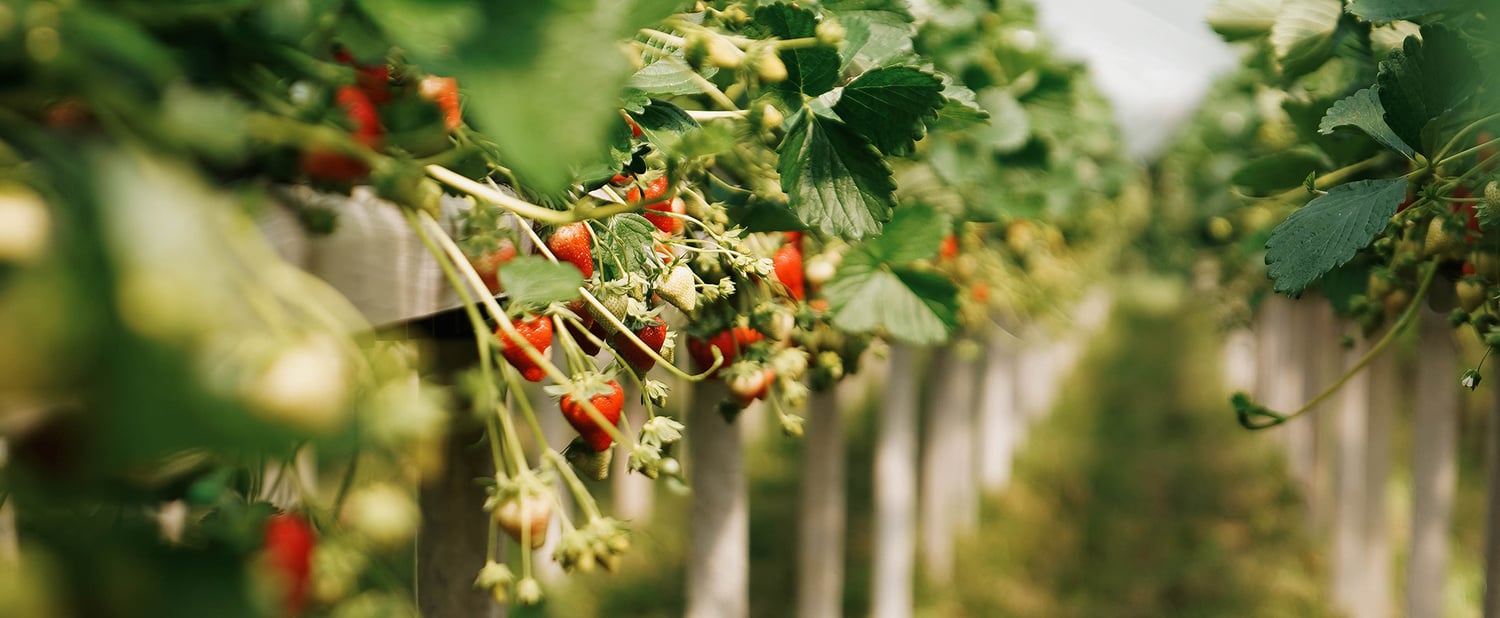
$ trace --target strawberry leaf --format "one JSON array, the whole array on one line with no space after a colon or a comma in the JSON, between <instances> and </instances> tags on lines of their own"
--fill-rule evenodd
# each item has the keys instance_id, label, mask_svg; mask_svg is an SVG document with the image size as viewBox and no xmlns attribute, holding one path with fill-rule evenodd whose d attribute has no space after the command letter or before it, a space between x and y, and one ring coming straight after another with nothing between
<instances>
[{"instance_id":1,"label":"strawberry leaf","mask_svg":"<svg viewBox=\"0 0 1500 618\"><path fill-rule=\"evenodd\" d=\"M1338 186L1299 209L1274 229L1266 245L1267 253L1265 258L1275 291L1296 297L1311 283L1332 269L1346 263L1361 249L1367 246L1386 225L1406 196L1407 180L1399 177L1394 179L1364 180Z\"/></svg>"},{"instance_id":2,"label":"strawberry leaf","mask_svg":"<svg viewBox=\"0 0 1500 618\"><path fill-rule=\"evenodd\" d=\"M819 229L829 235L852 239L878 234L882 223L890 218L895 202L895 185L890 168L874 147L860 135L840 121L804 111L794 116L788 133L781 146L778 167L783 191L788 194L792 208L807 227Z\"/></svg>"},{"instance_id":3,"label":"strawberry leaf","mask_svg":"<svg viewBox=\"0 0 1500 618\"><path fill-rule=\"evenodd\" d=\"M825 3L825 7L832 11L846 31L844 44L838 50L843 65L848 68L873 67L883 66L893 61L907 57L914 53L912 38L916 31L910 15L893 10L857 10L841 11L835 4Z\"/></svg>"},{"instance_id":4,"label":"strawberry leaf","mask_svg":"<svg viewBox=\"0 0 1500 618\"><path fill-rule=\"evenodd\" d=\"M897 66L873 69L864 73L842 89L842 94L832 109L848 126L867 138L882 152L889 155L902 155L912 151L915 141L926 135L924 121L935 121L937 111L944 103L942 80L936 75L915 67Z\"/></svg>"},{"instance_id":5,"label":"strawberry leaf","mask_svg":"<svg viewBox=\"0 0 1500 618\"><path fill-rule=\"evenodd\" d=\"M937 344L947 340L957 326L957 288L951 281L938 274L876 265L866 257L861 260L852 255L825 288L825 294L830 303L834 325L849 333L878 333L915 345Z\"/></svg>"},{"instance_id":6,"label":"strawberry leaf","mask_svg":"<svg viewBox=\"0 0 1500 618\"><path fill-rule=\"evenodd\" d=\"M655 252L655 226L642 215L634 213L625 213L610 218L606 229L600 238L601 249L604 255L600 262L608 269L614 269L615 262L610 256L619 260L628 272L640 272L659 266L660 262Z\"/></svg>"},{"instance_id":7,"label":"strawberry leaf","mask_svg":"<svg viewBox=\"0 0 1500 618\"><path fill-rule=\"evenodd\" d=\"M1350 0L1346 11L1367 21L1386 21L1403 20L1457 8L1469 3L1465 0Z\"/></svg>"},{"instance_id":8,"label":"strawberry leaf","mask_svg":"<svg viewBox=\"0 0 1500 618\"><path fill-rule=\"evenodd\" d=\"M882 235L867 240L861 249L869 253L872 258L880 262L892 264L901 264L929 257L937 252L943 239L952 229L951 219L947 214L925 205L913 205L897 209L890 222L884 226Z\"/></svg>"},{"instance_id":9,"label":"strawberry leaf","mask_svg":"<svg viewBox=\"0 0 1500 618\"><path fill-rule=\"evenodd\" d=\"M639 112L633 112L629 114L646 136L654 142L659 141L657 134L662 132L680 135L699 128L699 124L682 108L672 103L657 99L653 99Z\"/></svg>"},{"instance_id":10,"label":"strawberry leaf","mask_svg":"<svg viewBox=\"0 0 1500 618\"><path fill-rule=\"evenodd\" d=\"M944 106L937 112L940 120L951 120L961 122L973 122L988 121L990 114L976 101L976 93L966 86L957 83L949 76L945 74L941 76L944 85L942 93L944 100Z\"/></svg>"},{"instance_id":11,"label":"strawberry leaf","mask_svg":"<svg viewBox=\"0 0 1500 618\"><path fill-rule=\"evenodd\" d=\"M817 46L808 48L779 51L779 57L787 68L787 79L779 85L788 104L800 107L801 95L815 97L831 90L838 78L840 63L838 51L831 47ZM787 4L774 4L756 9L754 20L760 35L769 35L784 39L802 38L815 36L817 17L811 10Z\"/></svg>"},{"instance_id":12,"label":"strawberry leaf","mask_svg":"<svg viewBox=\"0 0 1500 618\"><path fill-rule=\"evenodd\" d=\"M1431 153L1432 144L1423 143L1422 132L1429 122L1462 103L1478 88L1474 78L1479 72L1477 63L1459 36L1445 28L1429 26L1421 29L1421 37L1411 36L1404 41L1402 49L1393 51L1388 59L1381 63L1377 78L1379 99L1384 109L1384 119L1393 132L1419 152Z\"/></svg>"},{"instance_id":13,"label":"strawberry leaf","mask_svg":"<svg viewBox=\"0 0 1500 618\"><path fill-rule=\"evenodd\" d=\"M1284 190L1296 187L1306 179L1309 173L1319 169L1321 159L1315 151L1309 148L1293 148L1250 160L1239 168L1231 178L1231 182L1250 196L1265 196Z\"/></svg>"},{"instance_id":14,"label":"strawberry leaf","mask_svg":"<svg viewBox=\"0 0 1500 618\"><path fill-rule=\"evenodd\" d=\"M543 307L551 303L571 300L579 296L578 289L583 282L581 273L570 264L552 262L540 256L519 256L499 269L499 277L511 304L532 307Z\"/></svg>"},{"instance_id":15,"label":"strawberry leaf","mask_svg":"<svg viewBox=\"0 0 1500 618\"><path fill-rule=\"evenodd\" d=\"M670 55L645 66L630 76L626 83L627 87L650 96L663 96L692 95L701 93L701 88L693 78L695 72L689 67L680 50ZM712 66L705 66L702 70L701 77L712 78L719 70Z\"/></svg>"},{"instance_id":16,"label":"strawberry leaf","mask_svg":"<svg viewBox=\"0 0 1500 618\"><path fill-rule=\"evenodd\" d=\"M1270 31L1276 20L1278 10L1282 4L1282 0L1219 0L1204 16L1210 27L1228 41L1235 41L1264 35Z\"/></svg>"},{"instance_id":17,"label":"strawberry leaf","mask_svg":"<svg viewBox=\"0 0 1500 618\"><path fill-rule=\"evenodd\" d=\"M1322 65L1331 55L1334 49L1334 35L1343 12L1341 0L1285 0L1278 12L1270 30L1270 41L1277 61L1284 76L1293 77L1305 74Z\"/></svg>"},{"instance_id":18,"label":"strawberry leaf","mask_svg":"<svg viewBox=\"0 0 1500 618\"><path fill-rule=\"evenodd\" d=\"M1395 134L1384 118L1385 112L1378 94L1378 87L1369 87L1361 90L1337 102L1327 110L1318 127L1318 133L1325 135L1331 135L1337 127L1352 126L1362 131L1377 142L1389 149L1397 152L1410 159L1414 153L1412 147Z\"/></svg>"}]
</instances>

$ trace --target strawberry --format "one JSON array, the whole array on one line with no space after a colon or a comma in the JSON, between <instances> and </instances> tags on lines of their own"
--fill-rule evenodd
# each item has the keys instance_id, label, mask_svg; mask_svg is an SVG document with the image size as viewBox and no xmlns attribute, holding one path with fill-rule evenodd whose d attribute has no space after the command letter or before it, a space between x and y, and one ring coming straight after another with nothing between
<instances>
[{"instance_id":1,"label":"strawberry","mask_svg":"<svg viewBox=\"0 0 1500 618\"><path fill-rule=\"evenodd\" d=\"M697 308L698 300L694 284L694 275L686 265L678 265L658 281L655 288L656 294L663 300L677 307L685 313L691 314Z\"/></svg>"},{"instance_id":2,"label":"strawberry","mask_svg":"<svg viewBox=\"0 0 1500 618\"><path fill-rule=\"evenodd\" d=\"M573 264L582 274L586 279L594 274L594 267L591 244L591 233L587 223L578 222L561 226L556 229L546 242L548 249L560 260Z\"/></svg>"},{"instance_id":3,"label":"strawberry","mask_svg":"<svg viewBox=\"0 0 1500 618\"><path fill-rule=\"evenodd\" d=\"M282 587L284 614L290 616L300 615L306 605L311 591L310 582L312 555L317 539L316 534L307 520L300 515L282 512L267 519L264 529L264 550L267 563Z\"/></svg>"},{"instance_id":4,"label":"strawberry","mask_svg":"<svg viewBox=\"0 0 1500 618\"><path fill-rule=\"evenodd\" d=\"M435 103L443 114L445 130L452 132L463 124L456 78L429 75L423 78L419 84L419 93L422 98Z\"/></svg>"},{"instance_id":5,"label":"strawberry","mask_svg":"<svg viewBox=\"0 0 1500 618\"><path fill-rule=\"evenodd\" d=\"M949 234L943 238L940 245L939 254L943 260L950 260L956 258L959 252L959 247L955 234Z\"/></svg>"},{"instance_id":6,"label":"strawberry","mask_svg":"<svg viewBox=\"0 0 1500 618\"><path fill-rule=\"evenodd\" d=\"M526 380L534 382L541 381L546 375L545 370L535 364L527 354L522 343L509 338L503 329L497 329L496 334L502 341L502 354L509 363L519 370ZM553 325L551 320L545 317L536 317L528 321L519 318L512 321L512 325L520 336L540 353L545 356L549 351L553 335Z\"/></svg>"},{"instance_id":7,"label":"strawberry","mask_svg":"<svg viewBox=\"0 0 1500 618\"><path fill-rule=\"evenodd\" d=\"M384 64L372 65L361 64L347 49L340 49L334 52L334 58L339 62L356 68L356 85L374 102L380 104L388 103L392 97L389 85L390 74L388 66Z\"/></svg>"},{"instance_id":8,"label":"strawberry","mask_svg":"<svg viewBox=\"0 0 1500 618\"><path fill-rule=\"evenodd\" d=\"M505 498L494 508L492 515L496 523L511 537L518 543L522 542L522 530L529 528L529 541L532 549L538 549L546 543L549 523L552 515L552 500L549 496L523 491Z\"/></svg>"},{"instance_id":9,"label":"strawberry","mask_svg":"<svg viewBox=\"0 0 1500 618\"><path fill-rule=\"evenodd\" d=\"M799 301L805 299L803 260L801 249L795 244L786 244L779 249L773 258L774 272L777 279L787 288L787 292L790 297Z\"/></svg>"},{"instance_id":10,"label":"strawberry","mask_svg":"<svg viewBox=\"0 0 1500 618\"><path fill-rule=\"evenodd\" d=\"M595 356L600 350L600 346L587 337L580 328L569 320L565 325L582 352L587 356ZM587 325L582 328L601 340L606 340L607 334L603 326L587 314L581 314L581 320Z\"/></svg>"},{"instance_id":11,"label":"strawberry","mask_svg":"<svg viewBox=\"0 0 1500 618\"><path fill-rule=\"evenodd\" d=\"M491 293L499 293L501 286L498 276L499 268L513 259L516 255L515 243L507 237L500 240L497 248L475 256L470 256L470 262Z\"/></svg>"},{"instance_id":12,"label":"strawberry","mask_svg":"<svg viewBox=\"0 0 1500 618\"><path fill-rule=\"evenodd\" d=\"M364 91L354 86L344 86L337 91L336 100L352 126L352 138L361 144L373 149L378 148L384 131L374 103ZM316 180L351 182L369 174L369 168L363 161L337 151L315 147L304 152L301 164L304 173Z\"/></svg>"},{"instance_id":13,"label":"strawberry","mask_svg":"<svg viewBox=\"0 0 1500 618\"><path fill-rule=\"evenodd\" d=\"M1455 284L1455 290L1459 306L1467 313L1471 313L1478 309L1486 299L1488 294L1487 287L1483 280L1473 276L1465 276Z\"/></svg>"},{"instance_id":14,"label":"strawberry","mask_svg":"<svg viewBox=\"0 0 1500 618\"><path fill-rule=\"evenodd\" d=\"M564 417L593 451L598 452L608 450L613 442L611 435L602 427L593 418L575 398L575 394L571 393L562 396L559 402L559 407ZM611 425L618 423L624 401L623 390L617 380L610 380L601 384L596 382L590 389L589 380L577 380L586 389L577 396L588 395L588 400L604 417Z\"/></svg>"},{"instance_id":15,"label":"strawberry","mask_svg":"<svg viewBox=\"0 0 1500 618\"><path fill-rule=\"evenodd\" d=\"M644 350L640 346L621 334L616 334L612 339L612 344L629 365L639 373L644 374L655 366L656 362L655 358ZM659 317L654 317L651 323L634 330L634 334L654 352L659 354L665 342L668 330L664 320Z\"/></svg>"},{"instance_id":16,"label":"strawberry","mask_svg":"<svg viewBox=\"0 0 1500 618\"><path fill-rule=\"evenodd\" d=\"M665 198L669 188L669 182L665 176L660 176L650 182L643 193L639 187L633 186L626 192L626 199L631 202L648 201L645 205L643 215L660 231L669 235L681 234L685 226L682 220L671 216L656 214L656 212L685 213L685 204L679 197Z\"/></svg>"},{"instance_id":17,"label":"strawberry","mask_svg":"<svg viewBox=\"0 0 1500 618\"><path fill-rule=\"evenodd\" d=\"M643 134L640 126L631 118L627 115L625 119L631 130L632 138L640 138Z\"/></svg>"},{"instance_id":18,"label":"strawberry","mask_svg":"<svg viewBox=\"0 0 1500 618\"><path fill-rule=\"evenodd\" d=\"M1493 144L1479 148L1476 159L1479 166L1484 168L1488 168L1494 165L1497 161L1496 156L1500 149ZM1489 130L1481 130L1477 132L1476 143L1480 145L1493 141L1495 136Z\"/></svg>"},{"instance_id":19,"label":"strawberry","mask_svg":"<svg viewBox=\"0 0 1500 618\"><path fill-rule=\"evenodd\" d=\"M1424 257L1450 257L1461 255L1464 249L1464 237L1453 233L1443 218L1438 217L1431 220L1425 237L1424 250Z\"/></svg>"},{"instance_id":20,"label":"strawberry","mask_svg":"<svg viewBox=\"0 0 1500 618\"><path fill-rule=\"evenodd\" d=\"M616 174L608 181L611 186L622 187L629 185L633 182L633 176L626 174Z\"/></svg>"},{"instance_id":21,"label":"strawberry","mask_svg":"<svg viewBox=\"0 0 1500 618\"><path fill-rule=\"evenodd\" d=\"M775 370L761 363L747 363L733 367L727 380L728 388L741 407L745 407L757 399L763 399L767 396L769 389L775 378Z\"/></svg>"},{"instance_id":22,"label":"strawberry","mask_svg":"<svg viewBox=\"0 0 1500 618\"><path fill-rule=\"evenodd\" d=\"M756 342L764 340L764 334L749 327L738 326L718 332L707 340L690 337L688 341L689 352L700 369L704 369L713 364L713 349L718 348L723 358L722 368L733 363L739 352Z\"/></svg>"}]
</instances>

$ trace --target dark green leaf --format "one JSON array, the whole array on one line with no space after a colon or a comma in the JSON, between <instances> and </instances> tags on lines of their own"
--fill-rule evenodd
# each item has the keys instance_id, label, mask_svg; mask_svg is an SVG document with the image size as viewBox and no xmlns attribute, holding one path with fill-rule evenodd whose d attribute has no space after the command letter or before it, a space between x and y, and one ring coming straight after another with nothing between
<instances>
[{"instance_id":1,"label":"dark green leaf","mask_svg":"<svg viewBox=\"0 0 1500 618\"><path fill-rule=\"evenodd\" d=\"M786 93L789 103L800 103L791 95L798 94L815 97L831 90L837 80L840 66L839 51L830 47L819 46L810 48L780 51L778 55L786 66L788 78L780 85ZM755 24L767 34L783 39L814 37L817 23L816 15L808 9L780 3L758 8L755 13Z\"/></svg>"},{"instance_id":2,"label":"dark green leaf","mask_svg":"<svg viewBox=\"0 0 1500 618\"><path fill-rule=\"evenodd\" d=\"M1318 168L1321 160L1318 154L1310 148L1294 148L1254 159L1241 166L1232 177L1231 182L1242 189L1246 194L1254 196L1264 196L1298 186L1310 173Z\"/></svg>"},{"instance_id":3,"label":"dark green leaf","mask_svg":"<svg viewBox=\"0 0 1500 618\"><path fill-rule=\"evenodd\" d=\"M1477 89L1476 76L1479 72L1477 63L1461 39L1451 31L1441 27L1430 26L1422 28L1420 41L1416 36L1406 38L1401 50L1393 51L1388 59L1380 63L1378 96L1385 112L1384 119L1395 134L1419 152L1429 153L1432 146L1423 141L1422 132L1428 123L1463 102Z\"/></svg>"},{"instance_id":4,"label":"dark green leaf","mask_svg":"<svg viewBox=\"0 0 1500 618\"><path fill-rule=\"evenodd\" d=\"M1331 270L1320 278L1317 283L1319 291L1339 315L1350 315L1353 297L1364 294L1367 290L1371 265L1367 260L1354 260Z\"/></svg>"},{"instance_id":5,"label":"dark green leaf","mask_svg":"<svg viewBox=\"0 0 1500 618\"><path fill-rule=\"evenodd\" d=\"M860 333L881 333L898 340L917 345L939 344L946 340L957 326L957 289L951 281L939 274L901 269L894 270L872 265L863 260L848 260L825 289L835 326L847 332Z\"/></svg>"},{"instance_id":6,"label":"dark green leaf","mask_svg":"<svg viewBox=\"0 0 1500 618\"><path fill-rule=\"evenodd\" d=\"M792 207L806 227L819 229L829 235L852 239L878 234L884 221L888 220L895 203L895 185L890 168L874 147L861 136L840 122L803 111L793 118L790 129L781 146L778 165L783 191L788 194Z\"/></svg>"},{"instance_id":7,"label":"dark green leaf","mask_svg":"<svg viewBox=\"0 0 1500 618\"><path fill-rule=\"evenodd\" d=\"M532 307L542 307L552 303L571 300L579 296L578 289L583 283L581 273L570 264L552 262L541 256L519 256L499 269L499 277L511 304Z\"/></svg>"},{"instance_id":8,"label":"dark green leaf","mask_svg":"<svg viewBox=\"0 0 1500 618\"><path fill-rule=\"evenodd\" d=\"M1413 148L1394 133L1384 119L1384 112L1378 93L1378 86L1363 89L1348 97L1339 101L1330 107L1318 126L1319 133L1327 135L1333 133L1334 129L1343 126L1352 126L1359 129L1380 144L1409 158L1414 154Z\"/></svg>"},{"instance_id":9,"label":"dark green leaf","mask_svg":"<svg viewBox=\"0 0 1500 618\"><path fill-rule=\"evenodd\" d=\"M1308 203L1276 227L1266 244L1268 272L1276 291L1297 296L1310 284L1330 270L1347 262L1359 250L1367 246L1386 225L1398 206L1405 198L1407 182L1404 178L1354 181L1335 188Z\"/></svg>"},{"instance_id":10,"label":"dark green leaf","mask_svg":"<svg viewBox=\"0 0 1500 618\"><path fill-rule=\"evenodd\" d=\"M700 128L699 124L684 110L676 105L662 100L653 99L640 113L629 113L632 118L642 130L647 138L654 138L654 134L662 131L679 135Z\"/></svg>"},{"instance_id":11,"label":"dark green leaf","mask_svg":"<svg viewBox=\"0 0 1500 618\"><path fill-rule=\"evenodd\" d=\"M740 205L730 206L727 209L732 222L743 227L749 232L770 232L800 230L805 228L796 213L784 202L761 200L751 198Z\"/></svg>"},{"instance_id":12,"label":"dark green leaf","mask_svg":"<svg viewBox=\"0 0 1500 618\"><path fill-rule=\"evenodd\" d=\"M873 69L866 72L842 89L842 95L832 109L848 126L867 138L876 148L889 155L901 155L911 152L915 142L925 135L924 120L935 119L937 111L944 102L941 79L933 74L914 67L897 66Z\"/></svg>"}]
</instances>

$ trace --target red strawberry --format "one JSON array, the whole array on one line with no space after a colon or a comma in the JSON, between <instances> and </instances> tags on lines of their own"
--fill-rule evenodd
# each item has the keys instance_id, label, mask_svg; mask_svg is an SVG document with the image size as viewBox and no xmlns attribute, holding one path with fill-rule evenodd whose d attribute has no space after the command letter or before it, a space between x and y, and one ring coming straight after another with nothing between
<instances>
[{"instance_id":1,"label":"red strawberry","mask_svg":"<svg viewBox=\"0 0 1500 618\"><path fill-rule=\"evenodd\" d=\"M632 138L640 138L642 135L642 131L640 127L633 119L626 115L625 120L631 129L632 134Z\"/></svg>"},{"instance_id":2,"label":"red strawberry","mask_svg":"<svg viewBox=\"0 0 1500 618\"><path fill-rule=\"evenodd\" d=\"M621 187L631 184L633 181L633 177L626 174L615 174L609 181L610 184L614 186Z\"/></svg>"},{"instance_id":3,"label":"red strawberry","mask_svg":"<svg viewBox=\"0 0 1500 618\"><path fill-rule=\"evenodd\" d=\"M742 407L747 406L755 400L765 398L775 378L775 371L767 366L757 363L747 367L740 367L733 371L727 382L728 389Z\"/></svg>"},{"instance_id":4,"label":"red strawberry","mask_svg":"<svg viewBox=\"0 0 1500 618\"><path fill-rule=\"evenodd\" d=\"M419 84L419 93L422 98L431 101L436 104L443 114L445 128L450 132L456 130L463 122L460 107L459 94L455 77L442 77L429 75L423 78Z\"/></svg>"},{"instance_id":5,"label":"red strawberry","mask_svg":"<svg viewBox=\"0 0 1500 618\"><path fill-rule=\"evenodd\" d=\"M799 301L805 298L803 259L801 250L796 244L786 244L779 249L773 259L775 277L786 287L790 297Z\"/></svg>"},{"instance_id":6,"label":"red strawberry","mask_svg":"<svg viewBox=\"0 0 1500 618\"><path fill-rule=\"evenodd\" d=\"M389 86L390 71L388 66L384 64L372 65L361 64L347 49L339 49L334 53L334 57L338 62L355 67L356 71L356 85L375 103L383 104L391 101L391 92Z\"/></svg>"},{"instance_id":7,"label":"red strawberry","mask_svg":"<svg viewBox=\"0 0 1500 618\"><path fill-rule=\"evenodd\" d=\"M788 231L784 233L784 238L786 243L792 245L800 247L803 234L799 231Z\"/></svg>"},{"instance_id":8,"label":"red strawberry","mask_svg":"<svg viewBox=\"0 0 1500 618\"><path fill-rule=\"evenodd\" d=\"M559 402L559 408L568 422L580 435L592 450L596 452L607 450L612 444L613 440L609 433L597 423L571 394L562 396ZM602 392L589 396L588 400L604 417L612 425L618 423L624 401L623 390L617 381L611 380L603 385Z\"/></svg>"},{"instance_id":9,"label":"red strawberry","mask_svg":"<svg viewBox=\"0 0 1500 618\"><path fill-rule=\"evenodd\" d=\"M956 258L959 252L959 246L955 235L949 234L943 238L940 246L939 253L940 257L945 260L950 260Z\"/></svg>"},{"instance_id":10,"label":"red strawberry","mask_svg":"<svg viewBox=\"0 0 1500 618\"><path fill-rule=\"evenodd\" d=\"M558 227L547 241L547 247L558 259L575 265L585 278L591 277L594 272L594 266L591 245L591 234L587 223L579 222Z\"/></svg>"},{"instance_id":11,"label":"red strawberry","mask_svg":"<svg viewBox=\"0 0 1500 618\"><path fill-rule=\"evenodd\" d=\"M1481 168L1488 168L1500 161L1496 159L1497 153L1500 153L1500 148L1492 144L1481 148L1477 152L1477 162ZM1484 144L1493 140L1495 136L1489 130L1481 130L1477 132L1476 140L1477 144Z\"/></svg>"},{"instance_id":12,"label":"red strawberry","mask_svg":"<svg viewBox=\"0 0 1500 618\"><path fill-rule=\"evenodd\" d=\"M516 252L515 245L509 238L499 240L498 248L475 256L470 256L470 262L491 293L499 293L501 286L497 273L500 267L514 259Z\"/></svg>"},{"instance_id":13,"label":"red strawberry","mask_svg":"<svg viewBox=\"0 0 1500 618\"><path fill-rule=\"evenodd\" d=\"M264 549L267 562L281 585L285 615L292 616L300 615L306 605L310 591L310 581L312 553L316 545L316 534L306 519L297 514L281 513L267 519L264 530Z\"/></svg>"},{"instance_id":14,"label":"red strawberry","mask_svg":"<svg viewBox=\"0 0 1500 618\"><path fill-rule=\"evenodd\" d=\"M681 219L666 215L653 214L657 212L668 212L678 214L685 214L685 204L678 196L668 199L647 203L644 207L643 215L657 227L662 232L673 235L681 233L685 227ZM669 180L664 176L660 176L649 183L643 194L640 188L633 186L627 192L626 196L627 200L632 202L657 200L666 196L669 188Z\"/></svg>"},{"instance_id":15,"label":"red strawberry","mask_svg":"<svg viewBox=\"0 0 1500 618\"><path fill-rule=\"evenodd\" d=\"M737 326L732 329L726 329L705 340L690 337L688 341L689 352L700 369L705 369L713 363L713 349L718 348L723 358L720 369L731 364L741 350L756 342L764 340L764 334L749 327Z\"/></svg>"},{"instance_id":16,"label":"red strawberry","mask_svg":"<svg viewBox=\"0 0 1500 618\"><path fill-rule=\"evenodd\" d=\"M378 148L384 132L375 105L364 91L354 86L344 86L337 91L336 100L352 126L351 134L355 141L373 149ZM301 164L303 170L309 177L320 180L349 182L367 176L370 170L363 161L337 151L315 147L304 152Z\"/></svg>"},{"instance_id":17,"label":"red strawberry","mask_svg":"<svg viewBox=\"0 0 1500 618\"><path fill-rule=\"evenodd\" d=\"M496 334L502 342L502 354L507 361L521 372L523 377L528 381L537 382L542 380L546 374L545 370L535 364L527 354L522 343L508 337L503 329L497 329ZM512 320L512 325L520 336L545 357L550 347L553 336L553 323L548 317L536 317L529 321L518 319Z\"/></svg>"},{"instance_id":18,"label":"red strawberry","mask_svg":"<svg viewBox=\"0 0 1500 618\"><path fill-rule=\"evenodd\" d=\"M639 346L626 337L617 333L612 339L612 344L624 359L638 372L643 374L655 366L656 360ZM668 330L663 318L655 317L651 323L643 327L634 330L634 334L651 348L652 352L659 353L663 346L667 335Z\"/></svg>"}]
</instances>

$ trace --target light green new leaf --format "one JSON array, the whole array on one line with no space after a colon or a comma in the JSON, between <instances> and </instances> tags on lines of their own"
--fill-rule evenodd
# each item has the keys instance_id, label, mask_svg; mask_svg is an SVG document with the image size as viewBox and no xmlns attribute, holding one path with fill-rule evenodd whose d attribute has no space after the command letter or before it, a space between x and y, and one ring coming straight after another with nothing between
<instances>
[{"instance_id":1,"label":"light green new leaf","mask_svg":"<svg viewBox=\"0 0 1500 618\"><path fill-rule=\"evenodd\" d=\"M778 165L782 186L799 218L807 227L819 229L832 236L855 239L878 234L884 221L888 220L895 205L895 185L890 168L875 148L863 137L841 122L803 110L794 116L780 149Z\"/></svg>"},{"instance_id":2,"label":"light green new leaf","mask_svg":"<svg viewBox=\"0 0 1500 618\"><path fill-rule=\"evenodd\" d=\"M986 88L977 93L977 101L987 112L991 118L989 126L977 129L972 132L977 140L991 147L996 152L1004 154L1014 152L1026 144L1032 133L1031 114L1004 88Z\"/></svg>"},{"instance_id":3,"label":"light green new leaf","mask_svg":"<svg viewBox=\"0 0 1500 618\"><path fill-rule=\"evenodd\" d=\"M865 246L873 258L880 262L899 265L928 257L937 252L944 237L951 233L952 227L951 218L945 213L925 205L913 205L898 208L890 221L883 228L882 235L867 240Z\"/></svg>"},{"instance_id":4,"label":"light green new leaf","mask_svg":"<svg viewBox=\"0 0 1500 618\"><path fill-rule=\"evenodd\" d=\"M898 340L916 345L930 345L945 342L957 326L957 289L951 281L938 274L877 266L863 260L849 260L825 289L833 316L833 324L844 331L858 333L880 333Z\"/></svg>"},{"instance_id":5,"label":"light green new leaf","mask_svg":"<svg viewBox=\"0 0 1500 618\"><path fill-rule=\"evenodd\" d=\"M555 302L568 301L578 297L578 288L583 282L581 273L570 264L552 262L540 256L519 256L499 269L499 278L512 304L533 307L542 307Z\"/></svg>"},{"instance_id":6,"label":"light green new leaf","mask_svg":"<svg viewBox=\"0 0 1500 618\"><path fill-rule=\"evenodd\" d=\"M694 71L686 62L680 51L645 66L630 76L626 83L627 87L637 90L647 95L656 97L693 95L702 93L701 86L693 79ZM719 71L716 67L705 66L702 71L702 77L711 78Z\"/></svg>"},{"instance_id":7,"label":"light green new leaf","mask_svg":"<svg viewBox=\"0 0 1500 618\"><path fill-rule=\"evenodd\" d=\"M951 120L965 123L987 121L991 115L976 101L976 93L966 86L957 83L949 75L942 75L944 104L938 111L939 120Z\"/></svg>"},{"instance_id":8,"label":"light green new leaf","mask_svg":"<svg viewBox=\"0 0 1500 618\"><path fill-rule=\"evenodd\" d=\"M1342 4L1340 0L1285 0L1279 10L1270 31L1270 41L1283 74L1287 76L1302 75L1317 68L1331 56L1333 49L1333 36L1338 26L1342 13Z\"/></svg>"},{"instance_id":9,"label":"light green new leaf","mask_svg":"<svg viewBox=\"0 0 1500 618\"><path fill-rule=\"evenodd\" d=\"M1394 133L1383 117L1385 112L1381 104L1377 87L1369 87L1361 90L1335 103L1326 113L1320 122L1318 132L1325 135L1332 134L1335 129L1342 126L1352 126L1361 130L1377 142L1389 149L1398 152L1409 159L1413 157L1414 152L1411 146Z\"/></svg>"},{"instance_id":10,"label":"light green new leaf","mask_svg":"<svg viewBox=\"0 0 1500 618\"><path fill-rule=\"evenodd\" d=\"M1220 0L1204 15L1210 27L1227 40L1232 41L1261 36L1267 34L1275 22L1283 0Z\"/></svg>"},{"instance_id":11,"label":"light green new leaf","mask_svg":"<svg viewBox=\"0 0 1500 618\"><path fill-rule=\"evenodd\" d=\"M1385 226L1406 196L1407 180L1399 177L1390 179L1364 180L1338 186L1299 209L1273 230L1272 235L1266 243L1268 272L1276 291L1295 296L1325 273L1347 262L1361 249L1367 246Z\"/></svg>"},{"instance_id":12,"label":"light green new leaf","mask_svg":"<svg viewBox=\"0 0 1500 618\"><path fill-rule=\"evenodd\" d=\"M880 10L856 10L852 11L836 11L837 20L846 29L845 41L838 51L844 67L852 66L865 68L882 66L894 60L906 57L914 53L912 38L916 31L910 17L894 11Z\"/></svg>"},{"instance_id":13,"label":"light green new leaf","mask_svg":"<svg viewBox=\"0 0 1500 618\"><path fill-rule=\"evenodd\" d=\"M882 152L891 155L901 155L911 152L916 141L925 135L925 120L935 120L937 111L944 104L942 80L934 74L915 67L895 66L868 70L842 89L842 94L832 109L848 126L865 137Z\"/></svg>"}]
</instances>

